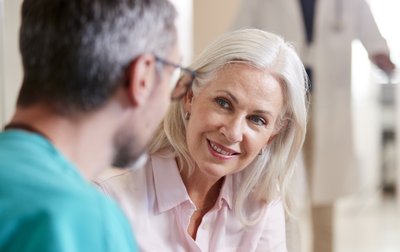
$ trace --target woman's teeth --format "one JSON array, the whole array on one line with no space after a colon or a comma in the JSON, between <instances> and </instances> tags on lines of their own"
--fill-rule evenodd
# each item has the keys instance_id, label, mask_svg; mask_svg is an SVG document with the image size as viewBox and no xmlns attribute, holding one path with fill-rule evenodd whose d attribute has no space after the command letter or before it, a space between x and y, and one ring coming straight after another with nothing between
<instances>
[{"instance_id":1,"label":"woman's teeth","mask_svg":"<svg viewBox=\"0 0 400 252\"><path fill-rule=\"evenodd\" d=\"M211 142L210 141L210 145L213 150L223 155L230 155L234 154L232 152L228 152L224 150L223 150Z\"/></svg>"}]
</instances>

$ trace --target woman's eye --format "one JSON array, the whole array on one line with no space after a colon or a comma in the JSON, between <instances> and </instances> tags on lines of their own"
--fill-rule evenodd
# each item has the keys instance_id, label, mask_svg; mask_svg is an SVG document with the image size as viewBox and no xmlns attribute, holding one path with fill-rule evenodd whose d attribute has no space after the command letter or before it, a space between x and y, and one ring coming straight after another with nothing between
<instances>
[{"instance_id":1,"label":"woman's eye","mask_svg":"<svg viewBox=\"0 0 400 252\"><path fill-rule=\"evenodd\" d=\"M252 121L255 124L260 126L267 125L267 121L263 118L259 116L253 115L251 116L249 116L248 119Z\"/></svg>"},{"instance_id":2,"label":"woman's eye","mask_svg":"<svg viewBox=\"0 0 400 252\"><path fill-rule=\"evenodd\" d=\"M229 101L225 100L227 99L221 98L219 98L219 97L215 99L215 102L221 107L226 109L230 109L231 106L230 105Z\"/></svg>"}]
</instances>

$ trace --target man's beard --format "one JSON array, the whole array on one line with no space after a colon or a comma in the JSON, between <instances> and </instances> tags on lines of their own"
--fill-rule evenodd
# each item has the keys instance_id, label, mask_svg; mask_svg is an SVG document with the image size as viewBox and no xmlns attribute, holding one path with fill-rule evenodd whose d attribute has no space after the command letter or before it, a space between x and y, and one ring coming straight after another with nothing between
<instances>
[{"instance_id":1,"label":"man's beard","mask_svg":"<svg viewBox=\"0 0 400 252\"><path fill-rule=\"evenodd\" d=\"M147 158L146 147L141 147L136 144L134 137L130 136L126 134L121 135L116 137L114 141L115 151L113 161L113 167L124 169L125 168L130 168L133 166L137 166L144 163Z\"/></svg>"}]
</instances>

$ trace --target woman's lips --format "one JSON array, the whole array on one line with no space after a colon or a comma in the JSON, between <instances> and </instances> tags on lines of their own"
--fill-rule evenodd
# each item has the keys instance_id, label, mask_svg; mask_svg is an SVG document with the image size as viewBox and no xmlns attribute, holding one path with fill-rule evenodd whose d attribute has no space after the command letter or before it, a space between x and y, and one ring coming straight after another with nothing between
<instances>
[{"instance_id":1,"label":"woman's lips","mask_svg":"<svg viewBox=\"0 0 400 252\"><path fill-rule=\"evenodd\" d=\"M207 139L209 148L212 155L217 157L219 158L228 159L241 153L239 153L229 148L227 148L210 140Z\"/></svg>"}]
</instances>

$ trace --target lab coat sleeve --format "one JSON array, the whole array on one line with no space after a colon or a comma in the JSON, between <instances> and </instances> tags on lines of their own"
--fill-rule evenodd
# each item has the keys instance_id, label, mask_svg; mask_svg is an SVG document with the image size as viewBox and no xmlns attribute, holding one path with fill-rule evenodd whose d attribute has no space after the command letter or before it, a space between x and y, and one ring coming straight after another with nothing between
<instances>
[{"instance_id":1,"label":"lab coat sleeve","mask_svg":"<svg viewBox=\"0 0 400 252\"><path fill-rule=\"evenodd\" d=\"M369 4L364 0L358 0L358 5L357 12L359 16L356 25L357 25L356 29L358 33L358 37L364 46L370 56L377 53L385 53L389 54L389 50L386 41L382 36L379 30L372 13Z\"/></svg>"}]
</instances>

